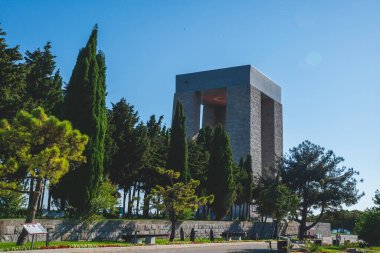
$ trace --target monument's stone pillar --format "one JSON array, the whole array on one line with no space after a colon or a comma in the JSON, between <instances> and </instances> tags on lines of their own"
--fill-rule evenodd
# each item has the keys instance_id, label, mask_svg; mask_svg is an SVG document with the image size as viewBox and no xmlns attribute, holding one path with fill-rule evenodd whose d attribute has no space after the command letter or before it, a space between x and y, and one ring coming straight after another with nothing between
<instances>
[{"instance_id":1,"label":"monument's stone pillar","mask_svg":"<svg viewBox=\"0 0 380 253\"><path fill-rule=\"evenodd\" d=\"M192 92L179 92L175 93L174 97L173 114L172 113L173 117L175 113L176 102L179 101L183 104L185 114L186 118L185 124L187 137L189 138L193 138L199 131L200 127L200 104L201 106L200 93L195 91L194 91Z\"/></svg>"},{"instance_id":2,"label":"monument's stone pillar","mask_svg":"<svg viewBox=\"0 0 380 253\"><path fill-rule=\"evenodd\" d=\"M283 154L283 122L282 105L281 103L274 101L274 140L275 156L280 158Z\"/></svg>"},{"instance_id":3,"label":"monument's stone pillar","mask_svg":"<svg viewBox=\"0 0 380 253\"><path fill-rule=\"evenodd\" d=\"M262 93L258 89L253 86L250 86L250 95L251 99L250 114L250 124L251 128L250 135L250 153L252 157L252 168L254 176L261 175L262 167L262 149L261 142L262 144L261 137L262 126L261 124L262 120L261 101Z\"/></svg>"},{"instance_id":4,"label":"monument's stone pillar","mask_svg":"<svg viewBox=\"0 0 380 253\"><path fill-rule=\"evenodd\" d=\"M242 86L227 87L227 103L226 128L230 136L232 150L235 161L239 161L242 157L244 160L249 153L252 157L252 166L254 174L261 173L261 115L261 95L259 90L249 85Z\"/></svg>"}]
</instances>

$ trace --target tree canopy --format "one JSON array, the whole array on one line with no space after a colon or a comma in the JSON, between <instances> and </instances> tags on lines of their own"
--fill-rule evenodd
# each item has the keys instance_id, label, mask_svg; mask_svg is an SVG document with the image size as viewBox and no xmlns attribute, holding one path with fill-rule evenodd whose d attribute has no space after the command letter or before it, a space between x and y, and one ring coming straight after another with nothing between
<instances>
[{"instance_id":1,"label":"tree canopy","mask_svg":"<svg viewBox=\"0 0 380 253\"><path fill-rule=\"evenodd\" d=\"M218 125L214 130L209 163L207 181L208 194L214 195L215 199L212 205L213 210L215 213L217 220L223 219L230 209L235 200L236 195L235 190L234 177L233 179L234 162L232 156L232 152L229 137L225 129L222 125Z\"/></svg>"},{"instance_id":2,"label":"tree canopy","mask_svg":"<svg viewBox=\"0 0 380 253\"><path fill-rule=\"evenodd\" d=\"M3 118L0 124L0 148L2 152L0 154L0 189L26 193L32 192L26 220L27 223L32 222L35 216L38 201L43 185L43 179L47 179L53 184L58 182L60 178L68 172L70 167L73 163L77 164L85 161L85 157L82 154L88 141L88 137L73 129L70 122L66 121L60 121L56 117L46 115L42 108L38 108L29 113L21 110L11 122ZM34 189L19 189L20 181L26 178L31 178L36 180L36 184ZM26 235L24 231L19 238L18 243L24 243Z\"/></svg>"},{"instance_id":3,"label":"tree canopy","mask_svg":"<svg viewBox=\"0 0 380 253\"><path fill-rule=\"evenodd\" d=\"M304 141L298 146L291 149L288 155L284 157L279 167L279 172L283 183L295 194L297 194L300 200L300 206L295 214L294 219L300 224L299 237L303 239L307 231L318 223L326 211L340 208L344 204L348 206L355 204L364 195L357 188L358 179L355 177L360 173L352 169L341 165L344 159L335 155L333 151L325 151L325 149L308 141ZM315 221L311 224L307 226L306 221L312 210L319 213Z\"/></svg>"},{"instance_id":4,"label":"tree canopy","mask_svg":"<svg viewBox=\"0 0 380 253\"><path fill-rule=\"evenodd\" d=\"M66 189L68 196L68 200L72 206L76 208L79 213L85 214L89 212L90 208L90 200L98 194L98 190L102 182L104 161L104 150L105 134L107 126L105 98L106 94L106 86L105 82L106 75L105 58L103 53L97 51L97 39L98 29L95 25L85 47L81 49L78 55L76 64L74 68L69 82L66 88L66 94L64 103L65 111L65 117L72 122L73 126L89 136L89 143L86 148L85 154L87 158L88 162L69 175L72 186Z\"/></svg>"},{"instance_id":5,"label":"tree canopy","mask_svg":"<svg viewBox=\"0 0 380 253\"><path fill-rule=\"evenodd\" d=\"M152 190L152 196L159 209L166 211L172 224L171 227L170 241L174 241L176 222L185 212L189 211L194 212L198 209L199 205L204 205L208 203L212 203L214 198L213 195L205 196L198 197L196 193L196 189L199 185L199 181L191 179L188 183L178 182L178 180L180 177L180 172L176 172L172 170L159 169L159 173L165 176L169 181L169 183L165 185L159 185L155 186Z\"/></svg>"},{"instance_id":6,"label":"tree canopy","mask_svg":"<svg viewBox=\"0 0 380 253\"><path fill-rule=\"evenodd\" d=\"M184 109L182 103L179 101L177 101L175 109L175 113L173 119L170 134L170 141L168 153L168 157L167 168L181 173L182 180L186 183L190 180L190 173L188 167L188 149L186 137L185 120Z\"/></svg>"}]
</instances>

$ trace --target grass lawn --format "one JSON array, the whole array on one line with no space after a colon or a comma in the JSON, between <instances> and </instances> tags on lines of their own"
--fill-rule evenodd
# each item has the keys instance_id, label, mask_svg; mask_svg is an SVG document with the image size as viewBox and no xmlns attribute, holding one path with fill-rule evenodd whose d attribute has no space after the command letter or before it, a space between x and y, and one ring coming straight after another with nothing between
<instances>
[{"instance_id":1,"label":"grass lawn","mask_svg":"<svg viewBox=\"0 0 380 253\"><path fill-rule=\"evenodd\" d=\"M58 242L51 242L50 241L49 246L56 246L54 247L64 246L74 248L78 247L79 248L100 247L108 247L112 246L119 247L125 247L133 245L131 243L123 242L112 242L106 241L102 242L82 241L60 241ZM0 251L21 250L29 250L31 246L31 242L27 242L24 246L17 246L15 242L0 242ZM45 242L38 242L34 244L34 249L38 249L45 246Z\"/></svg>"},{"instance_id":2,"label":"grass lawn","mask_svg":"<svg viewBox=\"0 0 380 253\"><path fill-rule=\"evenodd\" d=\"M48 247L55 247L59 248L60 247L80 248L103 247L126 247L134 245L128 242L112 241L100 241L102 242L96 241L59 241L55 242L50 242ZM0 251L29 250L31 246L31 242L27 242L24 246L17 246L15 242L0 242ZM175 241L171 243L166 239L156 239L156 244L160 245L175 244L188 244L193 243L188 239L184 241L180 241L179 239L175 239ZM34 249L44 248L46 242L38 242L34 244ZM207 243L212 242L208 239L196 239L194 243ZM222 238L216 238L214 242L224 242Z\"/></svg>"},{"instance_id":3,"label":"grass lawn","mask_svg":"<svg viewBox=\"0 0 380 253\"><path fill-rule=\"evenodd\" d=\"M343 246L323 246L319 248L320 252L329 253L346 252L347 252L347 248ZM380 247L370 247L368 248L357 248L358 251L361 251L371 253L380 253Z\"/></svg>"}]
</instances>

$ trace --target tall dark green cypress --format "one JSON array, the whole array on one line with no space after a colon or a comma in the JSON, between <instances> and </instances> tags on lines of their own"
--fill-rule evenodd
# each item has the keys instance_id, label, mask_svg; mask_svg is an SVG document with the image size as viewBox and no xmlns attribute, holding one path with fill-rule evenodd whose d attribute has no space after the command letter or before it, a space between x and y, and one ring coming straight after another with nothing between
<instances>
[{"instance_id":1,"label":"tall dark green cypress","mask_svg":"<svg viewBox=\"0 0 380 253\"><path fill-rule=\"evenodd\" d=\"M76 64L74 68L69 82L66 88L65 105L65 112L66 118L72 122L73 126L89 136L89 142L86 148L87 163L81 166L71 173L69 182L70 186L68 200L70 204L77 208L80 213L85 213L89 211L90 207L90 201L98 194L98 190L101 183L103 172L104 148L104 144L107 121L106 116L106 107L105 103L106 89L105 81L106 75L105 57L103 53L97 50L97 41L98 27L95 26L85 47L80 50L78 55Z\"/></svg>"},{"instance_id":2,"label":"tall dark green cypress","mask_svg":"<svg viewBox=\"0 0 380 253\"><path fill-rule=\"evenodd\" d=\"M210 156L207 187L208 189L208 194L213 194L215 198L213 203L211 205L215 213L217 220L223 219L230 209L236 197L234 180L233 176L234 164L229 137L225 129L222 125L218 125L214 130Z\"/></svg>"},{"instance_id":3,"label":"tall dark green cypress","mask_svg":"<svg viewBox=\"0 0 380 253\"><path fill-rule=\"evenodd\" d=\"M250 208L253 198L253 193L252 193L254 185L253 182L252 162L252 158L251 155L247 155L246 159L243 166L247 176L243 183L244 187L245 194L246 208L247 219L250 219Z\"/></svg>"},{"instance_id":4,"label":"tall dark green cypress","mask_svg":"<svg viewBox=\"0 0 380 253\"><path fill-rule=\"evenodd\" d=\"M188 150L186 136L185 122L185 118L183 106L181 102L177 101L176 105L175 114L173 118L171 130L170 135L170 141L168 153L168 159L167 168L172 170L181 172L182 181L186 183L190 180L190 175L188 167Z\"/></svg>"}]
</instances>

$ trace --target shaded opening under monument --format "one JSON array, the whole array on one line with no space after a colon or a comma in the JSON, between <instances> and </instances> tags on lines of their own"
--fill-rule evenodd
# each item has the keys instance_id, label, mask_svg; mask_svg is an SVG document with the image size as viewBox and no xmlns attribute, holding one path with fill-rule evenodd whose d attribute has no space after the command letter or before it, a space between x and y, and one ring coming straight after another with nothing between
<instances>
[{"instance_id":1,"label":"shaded opening under monument","mask_svg":"<svg viewBox=\"0 0 380 253\"><path fill-rule=\"evenodd\" d=\"M201 127L209 126L214 127L218 124L226 125L226 111L227 93L226 88L221 88L219 89L213 89L202 91L200 94L201 98L201 102L203 110L202 115L202 123Z\"/></svg>"}]
</instances>

